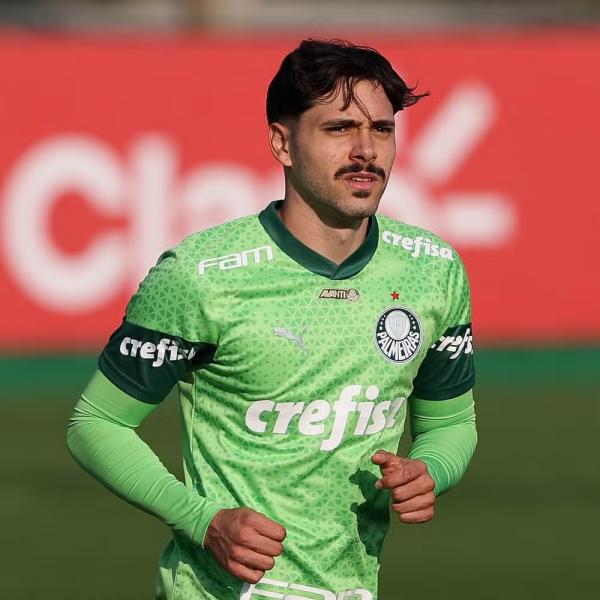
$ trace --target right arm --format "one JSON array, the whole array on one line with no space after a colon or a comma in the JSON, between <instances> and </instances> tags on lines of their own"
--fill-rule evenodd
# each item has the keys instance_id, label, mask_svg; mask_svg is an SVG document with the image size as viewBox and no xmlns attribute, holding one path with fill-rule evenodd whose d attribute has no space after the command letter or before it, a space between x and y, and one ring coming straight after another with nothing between
<instances>
[{"instance_id":1,"label":"right arm","mask_svg":"<svg viewBox=\"0 0 600 600\"><path fill-rule=\"evenodd\" d=\"M142 402L126 394L111 382L101 371L97 371L74 408L67 431L67 445L75 460L91 475L124 500L155 516L176 531L182 533L195 543L203 544L208 525L216 513L223 507L208 500L190 489L169 472L149 446L137 434L135 429L157 406Z\"/></svg>"},{"instance_id":2,"label":"right arm","mask_svg":"<svg viewBox=\"0 0 600 600\"><path fill-rule=\"evenodd\" d=\"M156 407L180 379L189 380L193 372L211 360L216 348L215 326L202 312L194 262L181 265L175 251L164 255L142 284L128 305L126 318L110 339L99 360L99 367L74 409L68 426L67 444L76 461L90 474L113 492L128 502L157 517L171 528L210 550L229 573L253 584L274 564L273 557L281 553L285 531L283 527L249 508L227 508L202 496L172 475L152 450L137 434L135 429Z\"/></svg>"}]
</instances>

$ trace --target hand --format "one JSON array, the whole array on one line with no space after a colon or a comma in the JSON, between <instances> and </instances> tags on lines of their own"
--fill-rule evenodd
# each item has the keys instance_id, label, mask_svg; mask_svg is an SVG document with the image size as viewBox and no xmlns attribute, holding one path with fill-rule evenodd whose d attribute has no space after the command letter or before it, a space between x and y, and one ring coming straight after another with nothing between
<instances>
[{"instance_id":1,"label":"hand","mask_svg":"<svg viewBox=\"0 0 600 600\"><path fill-rule=\"evenodd\" d=\"M383 450L380 450L371 457L372 462L379 466L383 477L376 482L375 486L379 489L389 489L393 500L392 510L398 514L400 521L407 523L421 523L433 519L435 499L434 490L435 484L428 472L426 464L422 461L401 457Z\"/></svg>"},{"instance_id":2,"label":"hand","mask_svg":"<svg viewBox=\"0 0 600 600\"><path fill-rule=\"evenodd\" d=\"M204 546L210 550L222 566L231 574L248 583L257 583L264 575L266 571L272 569L275 563L274 557L279 556L283 550L282 542L285 538L286 534L284 527L269 519L264 515L249 508L237 508L233 509L222 509L214 516L206 532Z\"/></svg>"}]
</instances>

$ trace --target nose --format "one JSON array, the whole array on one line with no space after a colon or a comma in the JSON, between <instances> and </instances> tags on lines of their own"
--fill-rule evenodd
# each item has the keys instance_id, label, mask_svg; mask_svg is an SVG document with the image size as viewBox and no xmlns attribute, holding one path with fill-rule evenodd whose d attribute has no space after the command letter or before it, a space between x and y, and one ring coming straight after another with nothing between
<instances>
[{"instance_id":1,"label":"nose","mask_svg":"<svg viewBox=\"0 0 600 600\"><path fill-rule=\"evenodd\" d=\"M375 145L370 128L358 128L354 137L350 158L354 160L362 160L366 162L371 162L375 160L377 156L376 148Z\"/></svg>"}]
</instances>

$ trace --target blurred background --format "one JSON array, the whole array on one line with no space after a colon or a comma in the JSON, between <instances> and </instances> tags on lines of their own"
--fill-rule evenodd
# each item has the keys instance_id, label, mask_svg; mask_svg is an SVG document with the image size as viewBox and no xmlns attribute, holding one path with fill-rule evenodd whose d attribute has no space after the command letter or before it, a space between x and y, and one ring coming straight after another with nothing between
<instances>
[{"instance_id":1,"label":"blurred background","mask_svg":"<svg viewBox=\"0 0 600 600\"><path fill-rule=\"evenodd\" d=\"M397 117L398 157L380 212L433 230L459 248L471 277L477 341L479 448L463 484L439 500L437 518L423 526L392 525L383 556L380 599L597 599L600 576L597 542L600 533L598 428L600 424L600 269L600 186L597 174L600 131L600 2L593 0L377 0L373 1L293 0L3 0L0 5L0 378L2 559L0 563L0 596L13 599L151 599L157 560L169 536L164 526L109 494L75 465L64 447L65 426L72 406L95 367L96 355L121 320L126 301L161 251L192 231L256 211L283 193L282 178L267 149L264 103L267 86L284 55L306 37L340 37L379 48L408 82L432 95ZM181 474L177 404L173 396L142 426L141 433L174 472Z\"/></svg>"}]
</instances>

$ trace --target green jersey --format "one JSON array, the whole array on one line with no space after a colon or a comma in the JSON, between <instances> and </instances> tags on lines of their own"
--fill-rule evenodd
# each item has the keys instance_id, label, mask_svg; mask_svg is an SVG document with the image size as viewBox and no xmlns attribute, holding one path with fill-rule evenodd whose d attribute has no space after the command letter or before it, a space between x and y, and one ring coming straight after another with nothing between
<instances>
[{"instance_id":1,"label":"green jersey","mask_svg":"<svg viewBox=\"0 0 600 600\"><path fill-rule=\"evenodd\" d=\"M162 256L128 304L126 317L100 357L99 366L104 375L125 393L147 403L159 403L174 385L178 385L183 421L183 445L186 485L210 502L209 510L247 506L282 524L288 530L283 553L260 583L247 585L227 573L208 551L176 532L161 561L160 596L175 599L256 600L262 598L348 600L375 600L380 552L389 521L388 493L374 488L380 470L369 459L379 448L395 453L403 430L408 396L431 400L451 399L470 390L474 382L469 290L463 266L455 250L429 232L383 217L372 218L364 244L338 266L296 240L280 221L275 202L258 215L245 217L193 235Z\"/></svg>"}]
</instances>

